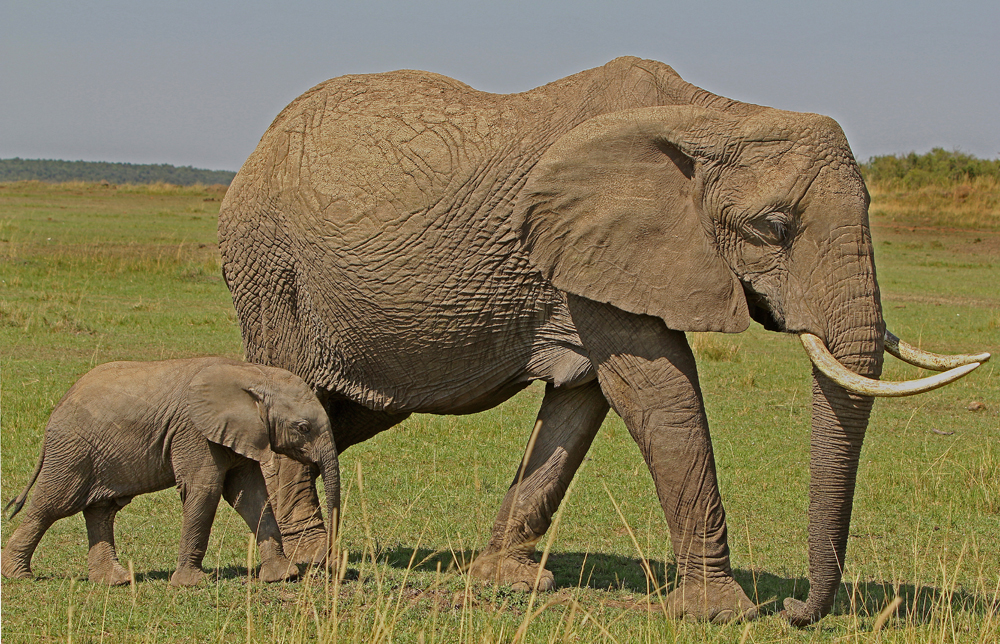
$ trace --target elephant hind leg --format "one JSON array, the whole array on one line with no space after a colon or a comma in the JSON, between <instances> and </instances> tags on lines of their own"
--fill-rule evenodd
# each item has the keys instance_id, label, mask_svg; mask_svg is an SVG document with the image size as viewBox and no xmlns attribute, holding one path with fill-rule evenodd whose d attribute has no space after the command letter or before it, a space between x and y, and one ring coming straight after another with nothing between
<instances>
[{"instance_id":1,"label":"elephant hind leg","mask_svg":"<svg viewBox=\"0 0 1000 644\"><path fill-rule=\"evenodd\" d=\"M110 585L123 585L131 583L131 576L128 571L121 566L116 551L114 535L114 521L117 511L129 501L118 502L114 500L89 506L83 510L86 523L89 544L88 561L89 580L93 583L102 583Z\"/></svg>"},{"instance_id":2,"label":"elephant hind leg","mask_svg":"<svg viewBox=\"0 0 1000 644\"><path fill-rule=\"evenodd\" d=\"M30 507L0 554L0 573L3 577L13 579L27 579L32 577L31 560L34 552L43 535L58 517L54 517L38 512L36 508Z\"/></svg>"},{"instance_id":3,"label":"elephant hind leg","mask_svg":"<svg viewBox=\"0 0 1000 644\"><path fill-rule=\"evenodd\" d=\"M489 544L471 566L470 574L488 581L511 585L514 589L528 591L537 586L539 590L550 590L555 584L552 573L540 567L532 556L537 543L547 530L572 478L580 465L607 413L609 406L596 380L578 387L565 389L548 386L522 462L497 515Z\"/></svg>"},{"instance_id":4,"label":"elephant hind leg","mask_svg":"<svg viewBox=\"0 0 1000 644\"><path fill-rule=\"evenodd\" d=\"M293 562L307 564L322 564L327 550L327 532L324 525L313 473L309 467L290 458L275 453L271 459L261 462L260 466L270 498L271 506L282 536L284 551Z\"/></svg>"}]
</instances>

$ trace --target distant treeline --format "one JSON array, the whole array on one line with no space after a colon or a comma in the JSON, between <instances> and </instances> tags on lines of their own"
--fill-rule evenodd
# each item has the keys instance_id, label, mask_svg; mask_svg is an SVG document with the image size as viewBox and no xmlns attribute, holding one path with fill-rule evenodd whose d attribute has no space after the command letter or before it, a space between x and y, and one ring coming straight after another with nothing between
<instances>
[{"instance_id":1,"label":"distant treeline","mask_svg":"<svg viewBox=\"0 0 1000 644\"><path fill-rule=\"evenodd\" d=\"M894 184L906 188L918 188L930 185L945 185L974 180L979 177L989 177L1000 181L1000 159L985 160L957 151L947 151L941 148L934 148L930 152L918 155L914 152L904 155L890 155L873 157L860 166L866 181L871 183Z\"/></svg>"},{"instance_id":2,"label":"distant treeline","mask_svg":"<svg viewBox=\"0 0 1000 644\"><path fill-rule=\"evenodd\" d=\"M215 184L229 185L236 173L231 171L198 169L188 166L179 167L167 164L143 164L50 160L13 159L0 159L0 182L30 180L58 183L67 181L106 182L117 184L139 184L164 183L185 186L196 184L210 185ZM860 166L867 182L893 184L912 189L930 185L945 185L987 177L1000 181L1000 159L981 159L965 153L935 148L924 154L887 155L873 157Z\"/></svg>"},{"instance_id":3,"label":"distant treeline","mask_svg":"<svg viewBox=\"0 0 1000 644\"><path fill-rule=\"evenodd\" d=\"M71 181L104 182L115 184L140 184L165 183L186 186L197 184L211 185L218 184L229 185L236 173L231 171L198 169L188 166L179 167L167 164L138 164L80 161L13 159L0 159L0 182L31 180L58 183Z\"/></svg>"}]
</instances>

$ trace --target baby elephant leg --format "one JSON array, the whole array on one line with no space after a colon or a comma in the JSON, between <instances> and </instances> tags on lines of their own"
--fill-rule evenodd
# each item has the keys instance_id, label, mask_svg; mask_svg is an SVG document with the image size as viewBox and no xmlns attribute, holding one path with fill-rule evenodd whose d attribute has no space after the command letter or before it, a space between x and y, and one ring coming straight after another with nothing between
<instances>
[{"instance_id":1,"label":"baby elephant leg","mask_svg":"<svg viewBox=\"0 0 1000 644\"><path fill-rule=\"evenodd\" d=\"M57 518L37 511L34 507L29 506L29 510L25 514L24 518L11 536L0 555L0 573L4 577L12 579L27 579L33 577L30 565L33 554L43 535Z\"/></svg>"},{"instance_id":2,"label":"baby elephant leg","mask_svg":"<svg viewBox=\"0 0 1000 644\"><path fill-rule=\"evenodd\" d=\"M295 564L286 557L283 551L280 531L268 500L266 484L258 462L249 460L229 471L226 477L223 489L224 498L241 516L255 535L262 561L259 576L262 581L271 582L291 580L298 577L298 570Z\"/></svg>"},{"instance_id":3,"label":"baby elephant leg","mask_svg":"<svg viewBox=\"0 0 1000 644\"><path fill-rule=\"evenodd\" d=\"M194 586L202 580L205 574L200 568L207 550L210 533L222 491L221 473L214 473L212 477L192 477L192 480L182 479L179 483L183 507L182 527L177 569L171 577L170 584L174 586Z\"/></svg>"},{"instance_id":4,"label":"baby elephant leg","mask_svg":"<svg viewBox=\"0 0 1000 644\"><path fill-rule=\"evenodd\" d=\"M83 510L87 529L89 545L88 562L89 580L94 583L104 583L110 585L121 585L128 584L131 578L130 573L121 566L116 553L114 535L114 520L117 513L130 499L120 501L114 500L90 506Z\"/></svg>"}]
</instances>

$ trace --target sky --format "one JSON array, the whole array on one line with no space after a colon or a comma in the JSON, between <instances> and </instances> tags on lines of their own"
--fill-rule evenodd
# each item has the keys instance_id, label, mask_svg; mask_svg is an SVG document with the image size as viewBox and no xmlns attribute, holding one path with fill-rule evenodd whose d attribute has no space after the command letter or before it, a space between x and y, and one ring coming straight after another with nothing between
<instances>
[{"instance_id":1,"label":"sky","mask_svg":"<svg viewBox=\"0 0 1000 644\"><path fill-rule=\"evenodd\" d=\"M4 0L0 8L0 158L55 159L170 164L237 171L277 113L295 97L321 81L344 74L419 68L451 76L481 90L502 93L523 91L628 54L669 63L687 81L728 98L786 109L826 114L839 120L859 161L877 155L927 151L937 146L986 158L1000 158L1000 4L997 0L851 0L797 1L549 0L373 0L355 1L159 0Z\"/></svg>"}]
</instances>

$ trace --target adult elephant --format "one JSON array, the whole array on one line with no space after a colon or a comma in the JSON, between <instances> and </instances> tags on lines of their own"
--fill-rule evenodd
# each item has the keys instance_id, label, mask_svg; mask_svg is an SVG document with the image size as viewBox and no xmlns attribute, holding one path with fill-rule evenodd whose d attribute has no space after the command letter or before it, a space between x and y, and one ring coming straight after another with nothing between
<instances>
[{"instance_id":1,"label":"adult elephant","mask_svg":"<svg viewBox=\"0 0 1000 644\"><path fill-rule=\"evenodd\" d=\"M874 394L899 395L941 383L879 383L885 335L867 217L868 195L844 135L833 119L734 102L692 86L661 62L623 58L524 93L507 95L486 94L444 76L418 71L339 77L314 87L282 110L236 177L221 208L219 230L225 278L233 294L248 359L289 369L313 385L331 417L339 451L390 427L412 413L465 414L493 407L535 380L546 380L546 392L525 457L499 510L490 542L470 569L477 576L526 588L555 582L531 557L610 406L622 417L649 466L669 526L679 584L667 598L671 612L716 620L754 616L755 607L732 577L723 508L696 367L684 331L742 332L753 319L774 330L802 334L815 358L809 533L809 601L786 600L786 613L795 624L811 623L830 611L841 578L858 460ZM324 533L308 471L290 461L278 461L268 474L283 535L303 552L322 545ZM942 360L967 365L945 380L972 369L989 354Z\"/></svg>"}]
</instances>

